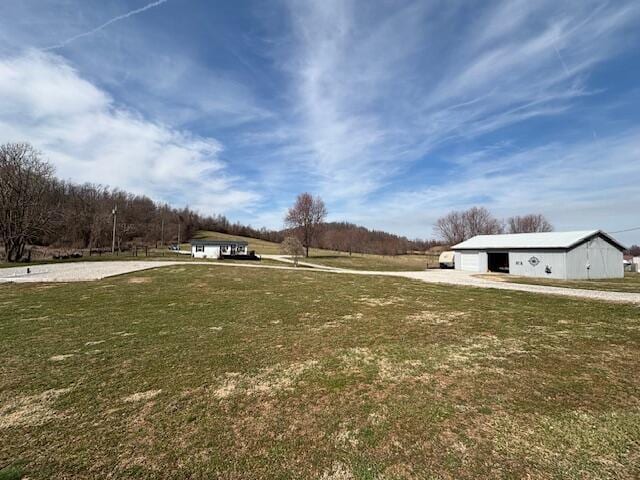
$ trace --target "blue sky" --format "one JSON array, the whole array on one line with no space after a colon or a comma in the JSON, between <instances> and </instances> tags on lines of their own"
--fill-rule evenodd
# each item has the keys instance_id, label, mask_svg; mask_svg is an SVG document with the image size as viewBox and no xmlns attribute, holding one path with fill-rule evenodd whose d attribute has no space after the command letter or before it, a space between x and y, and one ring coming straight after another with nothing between
<instances>
[{"instance_id":1,"label":"blue sky","mask_svg":"<svg viewBox=\"0 0 640 480\"><path fill-rule=\"evenodd\" d=\"M433 221L448 211L482 204L501 217L532 212L544 213L559 230L598 228L613 231L640 226L640 4L636 1L349 1L239 1L175 0L155 1L24 0L0 3L0 142L28 140L42 150L63 178L111 185L209 213L220 213L254 226L281 228L283 215L298 193L306 190L324 197L332 220L345 220L414 237L431 237ZM640 230L615 235L625 243L640 243Z\"/></svg>"}]
</instances>

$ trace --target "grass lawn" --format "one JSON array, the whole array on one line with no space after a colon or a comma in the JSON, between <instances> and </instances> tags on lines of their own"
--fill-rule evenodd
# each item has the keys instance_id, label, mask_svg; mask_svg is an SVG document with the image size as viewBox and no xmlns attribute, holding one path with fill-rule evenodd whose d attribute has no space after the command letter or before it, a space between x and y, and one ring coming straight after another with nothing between
<instances>
[{"instance_id":1,"label":"grass lawn","mask_svg":"<svg viewBox=\"0 0 640 480\"><path fill-rule=\"evenodd\" d=\"M388 478L637 478L640 473L640 309L633 306L500 291L427 284L389 277L365 277L314 272L187 266L172 266L89 283L61 284L4 284L0 289L0 466L34 479L65 478L284 478L365 479Z\"/></svg>"},{"instance_id":2,"label":"grass lawn","mask_svg":"<svg viewBox=\"0 0 640 480\"><path fill-rule=\"evenodd\" d=\"M302 261L335 267L362 270L395 271L408 271L421 270L438 266L438 255L407 255L387 256L368 254L354 254L350 256L349 253L311 248L309 258L301 258ZM276 243L245 237L234 236L222 233L206 231L199 231L195 238L218 240L227 240L232 239L249 241L249 250L254 250L259 254L281 254L280 245Z\"/></svg>"},{"instance_id":3,"label":"grass lawn","mask_svg":"<svg viewBox=\"0 0 640 480\"><path fill-rule=\"evenodd\" d=\"M300 260L312 263L334 267L361 270L394 271L414 271L437 267L439 264L437 255L402 255L392 256L372 255L354 254L350 256L344 254L339 256L331 255L311 254L309 258L305 258Z\"/></svg>"},{"instance_id":4,"label":"grass lawn","mask_svg":"<svg viewBox=\"0 0 640 480\"><path fill-rule=\"evenodd\" d=\"M613 279L591 280L556 280L539 278L521 277L506 275L501 275L500 278L510 282L516 283L540 285L583 289L596 290L613 291L635 293L640 293L640 273L636 273L626 272L624 278Z\"/></svg>"}]
</instances>

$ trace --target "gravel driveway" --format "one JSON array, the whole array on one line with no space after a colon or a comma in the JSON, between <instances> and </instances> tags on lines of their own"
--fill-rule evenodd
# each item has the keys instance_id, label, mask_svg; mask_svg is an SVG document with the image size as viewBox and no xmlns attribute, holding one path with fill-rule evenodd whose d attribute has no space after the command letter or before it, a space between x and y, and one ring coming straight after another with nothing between
<instances>
[{"instance_id":1,"label":"gravel driveway","mask_svg":"<svg viewBox=\"0 0 640 480\"><path fill-rule=\"evenodd\" d=\"M81 262L49 264L28 267L31 271L27 275L27 267L13 267L0 269L0 283L15 282L19 283L36 282L61 282L90 281L147 269L175 265L206 265L214 267L234 266L244 268L258 268L306 271L320 271L337 274L368 275L400 277L423 281L429 283L436 283L537 293L618 302L640 304L640 293L632 293L579 289L520 284L475 277L472 273L455 270L432 270L411 272L369 271L355 270L326 267L305 262L305 267L273 266L254 264L200 262L170 261L102 261L100 262Z\"/></svg>"}]
</instances>

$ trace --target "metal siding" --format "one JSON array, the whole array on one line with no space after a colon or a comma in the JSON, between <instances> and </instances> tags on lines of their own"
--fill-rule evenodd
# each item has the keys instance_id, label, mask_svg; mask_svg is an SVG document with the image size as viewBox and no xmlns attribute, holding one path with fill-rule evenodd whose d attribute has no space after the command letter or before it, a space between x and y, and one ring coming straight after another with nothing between
<instances>
[{"instance_id":1,"label":"metal siding","mask_svg":"<svg viewBox=\"0 0 640 480\"><path fill-rule=\"evenodd\" d=\"M567 271L567 279L591 279L614 278L622 278L624 275L623 256L622 252L600 237L597 237L578 246L567 253L567 262L568 266ZM588 264L591 268L586 268Z\"/></svg>"},{"instance_id":2,"label":"metal siding","mask_svg":"<svg viewBox=\"0 0 640 480\"><path fill-rule=\"evenodd\" d=\"M509 273L514 275L545 278L562 279L566 279L566 256L565 252L561 251L519 250L509 251ZM535 257L539 260L535 266L530 261L531 257ZM546 273L548 266L552 273Z\"/></svg>"}]
</instances>

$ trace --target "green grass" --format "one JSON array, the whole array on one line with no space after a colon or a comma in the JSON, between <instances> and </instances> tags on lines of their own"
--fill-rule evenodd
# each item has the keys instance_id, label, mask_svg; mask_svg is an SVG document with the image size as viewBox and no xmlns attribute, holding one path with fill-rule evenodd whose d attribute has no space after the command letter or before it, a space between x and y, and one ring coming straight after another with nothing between
<instances>
[{"instance_id":1,"label":"green grass","mask_svg":"<svg viewBox=\"0 0 640 480\"><path fill-rule=\"evenodd\" d=\"M624 278L593 280L557 280L522 277L508 275L500 276L507 281L517 283L561 287L596 290L636 293L640 293L640 273L634 273L626 272Z\"/></svg>"},{"instance_id":2,"label":"green grass","mask_svg":"<svg viewBox=\"0 0 640 480\"><path fill-rule=\"evenodd\" d=\"M354 254L350 256L343 254L338 256L332 255L313 254L308 258L300 260L321 265L342 268L360 270L395 271L413 271L424 270L428 268L434 268L438 266L438 255L402 255L390 256L359 254Z\"/></svg>"},{"instance_id":3,"label":"green grass","mask_svg":"<svg viewBox=\"0 0 640 480\"><path fill-rule=\"evenodd\" d=\"M328 266L361 270L402 271L422 270L438 266L438 255L404 255L388 256L368 254L354 254L350 255L346 252L327 250L311 248L309 258L301 258L301 261ZM249 242L249 249L261 254L281 254L280 244L246 237L236 236L215 232L202 231L197 233L196 238L216 240L243 240Z\"/></svg>"},{"instance_id":4,"label":"green grass","mask_svg":"<svg viewBox=\"0 0 640 480\"><path fill-rule=\"evenodd\" d=\"M0 469L0 480L19 480L23 478L22 472L21 468L15 465L11 465Z\"/></svg>"},{"instance_id":5,"label":"green grass","mask_svg":"<svg viewBox=\"0 0 640 480\"><path fill-rule=\"evenodd\" d=\"M327 478L637 478L640 471L640 309L635 306L502 291L433 285L390 277L363 277L316 272L229 268L181 265L146 271L90 283L1 285L0 293L0 466L20 463L22 473L32 479L65 478Z\"/></svg>"}]
</instances>

